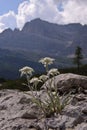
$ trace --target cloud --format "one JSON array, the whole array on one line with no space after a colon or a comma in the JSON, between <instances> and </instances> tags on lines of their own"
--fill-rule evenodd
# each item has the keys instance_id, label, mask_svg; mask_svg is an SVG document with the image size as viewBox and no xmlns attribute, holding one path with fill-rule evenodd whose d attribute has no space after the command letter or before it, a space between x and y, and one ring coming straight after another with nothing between
<instances>
[{"instance_id":1,"label":"cloud","mask_svg":"<svg viewBox=\"0 0 87 130\"><path fill-rule=\"evenodd\" d=\"M18 8L18 12L16 15L13 11L9 11L8 13L1 16L0 17L0 31L4 30L4 29L9 27L13 29L16 27L22 29L25 23L31 20L36 18L40 18L47 21L55 23L61 24L76 23L87 24L87 9L86 4L87 6L87 0L27 0L21 3L20 4Z\"/></svg>"},{"instance_id":2,"label":"cloud","mask_svg":"<svg viewBox=\"0 0 87 130\"><path fill-rule=\"evenodd\" d=\"M5 25L2 23L0 23L0 32L1 32L5 29L6 29Z\"/></svg>"},{"instance_id":3,"label":"cloud","mask_svg":"<svg viewBox=\"0 0 87 130\"><path fill-rule=\"evenodd\" d=\"M1 16L0 17L0 31L1 33L4 29L8 28L15 29L13 28L17 27L16 18L16 16L14 12L13 11L9 11L9 12Z\"/></svg>"},{"instance_id":4,"label":"cloud","mask_svg":"<svg viewBox=\"0 0 87 130\"><path fill-rule=\"evenodd\" d=\"M65 11L62 12L63 22L65 24L72 23L76 23L87 24L87 0L67 0L65 3L63 0L63 10Z\"/></svg>"},{"instance_id":5,"label":"cloud","mask_svg":"<svg viewBox=\"0 0 87 130\"><path fill-rule=\"evenodd\" d=\"M38 17L45 20L52 22L56 22L57 20L61 19L62 16L61 16L59 11L58 10L57 6L54 1L55 0L42 0L44 1L40 0L29 0L31 1L26 1L20 4L18 9L17 22L18 27L21 27L19 28L23 27L24 23L27 21L29 21L33 19Z\"/></svg>"},{"instance_id":6,"label":"cloud","mask_svg":"<svg viewBox=\"0 0 87 130\"><path fill-rule=\"evenodd\" d=\"M19 5L17 19L17 24L19 28L22 28L25 22L28 21L29 21L35 18L40 17L42 19L46 20L50 22L61 24L76 23L87 24L87 0L42 0L44 1L40 0L29 0L31 1L26 1Z\"/></svg>"}]
</instances>

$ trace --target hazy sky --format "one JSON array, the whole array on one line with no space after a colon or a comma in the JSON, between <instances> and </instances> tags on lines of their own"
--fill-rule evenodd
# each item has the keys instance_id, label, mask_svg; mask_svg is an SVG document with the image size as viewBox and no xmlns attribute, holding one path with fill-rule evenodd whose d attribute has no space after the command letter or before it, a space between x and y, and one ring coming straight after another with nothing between
<instances>
[{"instance_id":1,"label":"hazy sky","mask_svg":"<svg viewBox=\"0 0 87 130\"><path fill-rule=\"evenodd\" d=\"M11 28L14 29L15 27L21 29L23 29L22 28L26 22L36 18L40 18L47 21L60 24L76 23L87 24L87 0L0 0L0 32L7 28Z\"/></svg>"}]
</instances>

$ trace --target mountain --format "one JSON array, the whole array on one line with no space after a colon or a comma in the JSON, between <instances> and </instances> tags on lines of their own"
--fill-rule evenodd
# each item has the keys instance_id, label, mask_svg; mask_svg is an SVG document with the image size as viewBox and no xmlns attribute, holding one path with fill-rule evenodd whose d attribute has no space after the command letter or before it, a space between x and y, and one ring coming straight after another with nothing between
<instances>
[{"instance_id":1,"label":"mountain","mask_svg":"<svg viewBox=\"0 0 87 130\"><path fill-rule=\"evenodd\" d=\"M82 25L78 23L76 24L60 25L51 23L42 20L38 18L26 23L21 31L18 29L13 30L9 29L4 30L1 34L0 32L0 52L1 50L0 57L2 62L2 67L0 64L1 71L5 61L2 60L3 58L3 54L4 52L6 62L8 66L9 66L10 63L14 65L13 61L11 62L12 57L15 62L17 66L18 64L21 68L20 62L26 63L26 61L29 61L35 64L38 59L43 57L46 56L50 56L56 59L57 59L57 61L56 65L62 66L63 67L70 66L72 63L70 59L74 54L75 50L78 45L82 48L85 59L87 58L87 25L82 26ZM7 54L9 58L10 57L8 61ZM16 59L17 61L14 60ZM13 58L12 56L13 54ZM8 63L9 60L9 64ZM17 72L17 69L16 70Z\"/></svg>"},{"instance_id":2,"label":"mountain","mask_svg":"<svg viewBox=\"0 0 87 130\"><path fill-rule=\"evenodd\" d=\"M86 45L87 37L87 25L83 26L80 24L75 24L63 25L59 25L47 22L42 20L38 18L38 19L33 20L30 22L26 23L21 31L20 31L17 29L16 28L13 32L11 29L8 29L4 31L0 34L0 47L4 49L21 50L26 50L39 53L51 54L51 52L53 56L57 55L58 56L67 56L73 54L74 54L75 49L77 45L81 46L83 50L85 56L87 56L87 43Z\"/></svg>"}]
</instances>

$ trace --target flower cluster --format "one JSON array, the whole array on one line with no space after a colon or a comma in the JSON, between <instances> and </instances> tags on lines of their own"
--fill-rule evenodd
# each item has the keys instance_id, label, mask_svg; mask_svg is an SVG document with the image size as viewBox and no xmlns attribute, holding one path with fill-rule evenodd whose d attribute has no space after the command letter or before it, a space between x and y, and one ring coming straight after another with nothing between
<instances>
[{"instance_id":1,"label":"flower cluster","mask_svg":"<svg viewBox=\"0 0 87 130\"><path fill-rule=\"evenodd\" d=\"M42 75L38 78L44 82L49 78L47 75Z\"/></svg>"},{"instance_id":2,"label":"flower cluster","mask_svg":"<svg viewBox=\"0 0 87 130\"><path fill-rule=\"evenodd\" d=\"M34 69L30 67L26 66L22 68L19 70L21 72L21 76L26 75L32 75L32 74L34 71Z\"/></svg>"},{"instance_id":3,"label":"flower cluster","mask_svg":"<svg viewBox=\"0 0 87 130\"><path fill-rule=\"evenodd\" d=\"M48 57L46 57L39 60L39 62L43 64L46 69L47 75L44 75L44 74L39 77L40 78L34 77L31 79L30 79L34 71L34 69L30 67L26 66L20 69L19 71L21 72L21 76L26 75L28 85L27 83L27 85L31 90L30 85L31 84L35 85L34 86L38 85L39 82L43 82L47 81L50 77L51 76L55 76L59 74L59 72L57 68L50 69L49 71L48 66L48 65L52 64L54 60L55 59Z\"/></svg>"},{"instance_id":4,"label":"flower cluster","mask_svg":"<svg viewBox=\"0 0 87 130\"><path fill-rule=\"evenodd\" d=\"M59 74L60 74L60 73L57 68L50 69L49 71L48 66L49 65L51 65L53 63L54 59L49 57L44 57L46 58L42 58L39 62L43 64L46 69L46 75L44 75L44 74L39 77L35 77L31 78L32 73L33 75L34 70L33 68L26 66L19 70L21 72L21 76L25 75L27 80L27 85L29 88L30 89L32 98L31 97L32 102L36 103L36 104L41 110L44 114L45 116L53 114L58 114L62 112L62 108L63 110L67 104L69 100L69 98L67 97L63 97L65 98L61 99L57 91L57 87L55 83L55 76ZM45 91L47 95L48 98L45 99L45 101L42 101L38 95L37 88L37 86L39 82L45 83L44 84L46 87ZM48 85L46 81L48 80ZM51 90L55 89L54 90L54 91Z\"/></svg>"},{"instance_id":5,"label":"flower cluster","mask_svg":"<svg viewBox=\"0 0 87 130\"><path fill-rule=\"evenodd\" d=\"M54 59L49 57L46 57L39 60L39 62L43 64L46 69L46 72L48 72L48 65L54 64L53 63Z\"/></svg>"},{"instance_id":6,"label":"flower cluster","mask_svg":"<svg viewBox=\"0 0 87 130\"><path fill-rule=\"evenodd\" d=\"M53 75L51 76L55 76L59 74L60 74L60 73L57 68L52 68L54 69L50 69L48 72L48 76Z\"/></svg>"},{"instance_id":7,"label":"flower cluster","mask_svg":"<svg viewBox=\"0 0 87 130\"><path fill-rule=\"evenodd\" d=\"M39 78L35 77L31 79L30 82L32 84L36 87L40 81L41 82L42 82Z\"/></svg>"}]
</instances>

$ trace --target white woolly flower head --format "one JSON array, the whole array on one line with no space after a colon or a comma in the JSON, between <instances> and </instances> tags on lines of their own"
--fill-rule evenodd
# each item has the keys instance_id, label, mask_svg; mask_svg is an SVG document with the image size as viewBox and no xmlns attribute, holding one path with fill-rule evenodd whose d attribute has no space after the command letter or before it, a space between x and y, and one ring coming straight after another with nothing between
<instances>
[{"instance_id":1,"label":"white woolly flower head","mask_svg":"<svg viewBox=\"0 0 87 130\"><path fill-rule=\"evenodd\" d=\"M46 67L46 65L54 64L53 63L53 62L55 59L48 57L47 57L40 59L39 62L45 65L43 66Z\"/></svg>"},{"instance_id":2,"label":"white woolly flower head","mask_svg":"<svg viewBox=\"0 0 87 130\"><path fill-rule=\"evenodd\" d=\"M60 73L57 68L52 68L54 69L50 69L48 72L48 76L52 75L53 76L60 74Z\"/></svg>"},{"instance_id":3,"label":"white woolly flower head","mask_svg":"<svg viewBox=\"0 0 87 130\"><path fill-rule=\"evenodd\" d=\"M26 66L22 68L19 70L21 72L21 76L26 75L24 74L32 75L33 71L34 72L33 68Z\"/></svg>"},{"instance_id":4,"label":"white woolly flower head","mask_svg":"<svg viewBox=\"0 0 87 130\"><path fill-rule=\"evenodd\" d=\"M40 80L45 81L49 78L47 75L41 75L39 78Z\"/></svg>"},{"instance_id":5,"label":"white woolly flower head","mask_svg":"<svg viewBox=\"0 0 87 130\"><path fill-rule=\"evenodd\" d=\"M40 82L42 82L39 78L35 77L31 79L30 82L30 83L37 84Z\"/></svg>"}]
</instances>

